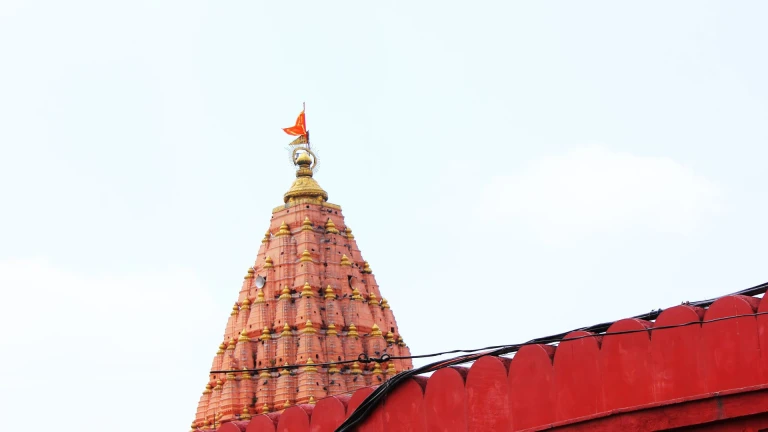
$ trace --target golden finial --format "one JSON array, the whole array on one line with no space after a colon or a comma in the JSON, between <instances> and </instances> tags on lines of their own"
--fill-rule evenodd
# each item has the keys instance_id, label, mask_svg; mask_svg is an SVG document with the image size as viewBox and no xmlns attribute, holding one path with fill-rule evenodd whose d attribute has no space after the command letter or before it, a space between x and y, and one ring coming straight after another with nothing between
<instances>
[{"instance_id":1,"label":"golden finial","mask_svg":"<svg viewBox=\"0 0 768 432\"><path fill-rule=\"evenodd\" d=\"M327 336L336 335L337 335L337 331L335 325L332 323L328 325L326 333Z\"/></svg>"},{"instance_id":2,"label":"golden finial","mask_svg":"<svg viewBox=\"0 0 768 432\"><path fill-rule=\"evenodd\" d=\"M239 342L249 342L250 340L247 335L247 332L245 328L243 328L239 336L238 341Z\"/></svg>"},{"instance_id":3,"label":"golden finial","mask_svg":"<svg viewBox=\"0 0 768 432\"><path fill-rule=\"evenodd\" d=\"M351 240L354 239L354 234L353 236L351 228L347 226L345 229L346 237Z\"/></svg>"},{"instance_id":4,"label":"golden finial","mask_svg":"<svg viewBox=\"0 0 768 432\"><path fill-rule=\"evenodd\" d=\"M382 333L380 329L377 324L374 323L372 326L371 331L371 336L382 336Z\"/></svg>"},{"instance_id":5,"label":"golden finial","mask_svg":"<svg viewBox=\"0 0 768 432\"><path fill-rule=\"evenodd\" d=\"M291 295L290 290L286 284L281 292L281 294L279 298L280 300L285 299L291 299Z\"/></svg>"},{"instance_id":6,"label":"golden finial","mask_svg":"<svg viewBox=\"0 0 768 432\"><path fill-rule=\"evenodd\" d=\"M369 295L369 300L368 304L371 305L378 305L378 298L373 291Z\"/></svg>"},{"instance_id":7,"label":"golden finial","mask_svg":"<svg viewBox=\"0 0 768 432\"><path fill-rule=\"evenodd\" d=\"M393 360L388 363L388 366L386 372L389 375L393 375L397 374Z\"/></svg>"},{"instance_id":8,"label":"golden finial","mask_svg":"<svg viewBox=\"0 0 768 432\"><path fill-rule=\"evenodd\" d=\"M386 342L389 344L393 344L396 342L394 338L394 334L391 332L387 332L386 337Z\"/></svg>"},{"instance_id":9,"label":"golden finial","mask_svg":"<svg viewBox=\"0 0 768 432\"><path fill-rule=\"evenodd\" d=\"M291 406L291 402L288 400L286 400L283 405L283 409L286 409L290 407Z\"/></svg>"},{"instance_id":10,"label":"golden finial","mask_svg":"<svg viewBox=\"0 0 768 432\"><path fill-rule=\"evenodd\" d=\"M222 388L223 383L220 379L216 381L216 387L215 385L214 390L221 390Z\"/></svg>"},{"instance_id":11,"label":"golden finial","mask_svg":"<svg viewBox=\"0 0 768 432\"><path fill-rule=\"evenodd\" d=\"M308 401L308 403L313 405L317 403L316 402L313 396L311 394L310 397Z\"/></svg>"},{"instance_id":12,"label":"golden finial","mask_svg":"<svg viewBox=\"0 0 768 432\"><path fill-rule=\"evenodd\" d=\"M311 253L307 250L305 249L300 258L300 262L312 262L312 260Z\"/></svg>"},{"instance_id":13,"label":"golden finial","mask_svg":"<svg viewBox=\"0 0 768 432\"><path fill-rule=\"evenodd\" d=\"M349 371L353 374L361 374L362 372L360 365L358 362L354 362L352 365L351 371Z\"/></svg>"},{"instance_id":14,"label":"golden finial","mask_svg":"<svg viewBox=\"0 0 768 432\"><path fill-rule=\"evenodd\" d=\"M269 412L269 405L268 407L267 403L264 403L261 409L262 414L265 414Z\"/></svg>"},{"instance_id":15,"label":"golden finial","mask_svg":"<svg viewBox=\"0 0 768 432\"><path fill-rule=\"evenodd\" d=\"M331 364L328 370L329 375L330 374L333 374L341 372L335 364Z\"/></svg>"},{"instance_id":16,"label":"golden finial","mask_svg":"<svg viewBox=\"0 0 768 432\"><path fill-rule=\"evenodd\" d=\"M327 201L328 195L313 178L313 169L317 159L315 155L308 149L304 147L295 147L292 155L294 162L299 168L296 173L296 179L289 190L284 196L284 203L291 204L302 202L321 203ZM296 157L296 153L303 150L303 152Z\"/></svg>"},{"instance_id":17,"label":"golden finial","mask_svg":"<svg viewBox=\"0 0 768 432\"><path fill-rule=\"evenodd\" d=\"M398 345L402 347L405 347L406 345L402 337L400 336L398 336L397 339Z\"/></svg>"},{"instance_id":18,"label":"golden finial","mask_svg":"<svg viewBox=\"0 0 768 432\"><path fill-rule=\"evenodd\" d=\"M240 417L241 420L247 420L251 419L251 416L247 405L244 405L241 416Z\"/></svg>"},{"instance_id":19,"label":"golden finial","mask_svg":"<svg viewBox=\"0 0 768 432\"><path fill-rule=\"evenodd\" d=\"M354 288L353 289L351 299L354 300L362 300L363 298L360 293L359 291L356 287Z\"/></svg>"},{"instance_id":20,"label":"golden finial","mask_svg":"<svg viewBox=\"0 0 768 432\"><path fill-rule=\"evenodd\" d=\"M265 369L264 370L263 369L259 375L259 378L264 379L268 379L272 377L271 372Z\"/></svg>"},{"instance_id":21,"label":"golden finial","mask_svg":"<svg viewBox=\"0 0 768 432\"><path fill-rule=\"evenodd\" d=\"M339 232L331 218L329 218L326 223L325 226L327 234L328 233L335 234L339 234Z\"/></svg>"},{"instance_id":22,"label":"golden finial","mask_svg":"<svg viewBox=\"0 0 768 432\"><path fill-rule=\"evenodd\" d=\"M257 292L257 297L255 301L254 300L254 304L261 304L266 302L263 291L262 289L258 289Z\"/></svg>"},{"instance_id":23,"label":"golden finial","mask_svg":"<svg viewBox=\"0 0 768 432\"><path fill-rule=\"evenodd\" d=\"M270 241L271 235L270 231L268 230L267 230L263 239L262 238L262 243L267 243Z\"/></svg>"},{"instance_id":24,"label":"golden finial","mask_svg":"<svg viewBox=\"0 0 768 432\"><path fill-rule=\"evenodd\" d=\"M271 333L268 327L264 327L264 328L262 331L262 333L259 339L263 341L266 341L271 339Z\"/></svg>"},{"instance_id":25,"label":"golden finial","mask_svg":"<svg viewBox=\"0 0 768 432\"><path fill-rule=\"evenodd\" d=\"M255 270L251 267L247 269L247 273L244 277L244 279L250 279L254 277L254 274Z\"/></svg>"},{"instance_id":26,"label":"golden finial","mask_svg":"<svg viewBox=\"0 0 768 432\"><path fill-rule=\"evenodd\" d=\"M274 235L277 237L286 236L291 234L289 227L286 223L287 222L283 221L280 227L278 232Z\"/></svg>"},{"instance_id":27,"label":"golden finial","mask_svg":"<svg viewBox=\"0 0 768 432\"><path fill-rule=\"evenodd\" d=\"M325 294L324 297L326 299L335 299L336 297L335 291L333 289L329 284L325 290Z\"/></svg>"},{"instance_id":28,"label":"golden finial","mask_svg":"<svg viewBox=\"0 0 768 432\"><path fill-rule=\"evenodd\" d=\"M343 266L351 266L352 264L349 259L345 254L343 254L341 260L340 265Z\"/></svg>"},{"instance_id":29,"label":"golden finial","mask_svg":"<svg viewBox=\"0 0 768 432\"><path fill-rule=\"evenodd\" d=\"M206 383L205 390L204 389L203 394L210 394L212 391L212 387L209 382L207 385Z\"/></svg>"},{"instance_id":30,"label":"golden finial","mask_svg":"<svg viewBox=\"0 0 768 432\"><path fill-rule=\"evenodd\" d=\"M302 331L302 333L307 334L313 334L317 332L317 330L315 329L311 320L308 320L305 325L305 327Z\"/></svg>"},{"instance_id":31,"label":"golden finial","mask_svg":"<svg viewBox=\"0 0 768 432\"><path fill-rule=\"evenodd\" d=\"M347 336L356 337L358 337L358 332L356 327L354 324L350 324L348 330Z\"/></svg>"},{"instance_id":32,"label":"golden finial","mask_svg":"<svg viewBox=\"0 0 768 432\"><path fill-rule=\"evenodd\" d=\"M233 306L232 311L230 315L232 316L236 316L238 314L239 310L237 303L236 302Z\"/></svg>"},{"instance_id":33,"label":"golden finial","mask_svg":"<svg viewBox=\"0 0 768 432\"><path fill-rule=\"evenodd\" d=\"M314 297L315 294L308 282L305 282L301 293L301 297Z\"/></svg>"},{"instance_id":34,"label":"golden finial","mask_svg":"<svg viewBox=\"0 0 768 432\"><path fill-rule=\"evenodd\" d=\"M246 309L250 309L251 302L247 295L241 304L241 308Z\"/></svg>"},{"instance_id":35,"label":"golden finial","mask_svg":"<svg viewBox=\"0 0 768 432\"><path fill-rule=\"evenodd\" d=\"M383 374L383 372L381 368L380 363L376 362L378 363L375 363L374 368L372 372L374 374L379 374L379 375Z\"/></svg>"},{"instance_id":36,"label":"golden finial","mask_svg":"<svg viewBox=\"0 0 768 432\"><path fill-rule=\"evenodd\" d=\"M266 256L265 261L265 263L263 267L265 269L269 268L273 268L273 261L271 257L270 256Z\"/></svg>"},{"instance_id":37,"label":"golden finial","mask_svg":"<svg viewBox=\"0 0 768 432\"><path fill-rule=\"evenodd\" d=\"M280 375L283 376L290 375L289 364L286 362L280 372Z\"/></svg>"},{"instance_id":38,"label":"golden finial","mask_svg":"<svg viewBox=\"0 0 768 432\"><path fill-rule=\"evenodd\" d=\"M316 367L315 368L315 364L312 359L313 358L308 358L306 364L307 366L304 367L304 371L307 372L316 372L318 371Z\"/></svg>"},{"instance_id":39,"label":"golden finial","mask_svg":"<svg viewBox=\"0 0 768 432\"><path fill-rule=\"evenodd\" d=\"M195 432L197 429L197 424L194 420L191 424L190 429L191 427L190 432Z\"/></svg>"},{"instance_id":40,"label":"golden finial","mask_svg":"<svg viewBox=\"0 0 768 432\"><path fill-rule=\"evenodd\" d=\"M245 379L250 379L251 377L251 376L247 368L245 367L244 366L241 375L241 377Z\"/></svg>"},{"instance_id":41,"label":"golden finial","mask_svg":"<svg viewBox=\"0 0 768 432\"><path fill-rule=\"evenodd\" d=\"M219 348L216 354L218 355L223 354L225 349L226 349L226 344L222 343L219 346Z\"/></svg>"},{"instance_id":42,"label":"golden finial","mask_svg":"<svg viewBox=\"0 0 768 432\"><path fill-rule=\"evenodd\" d=\"M227 382L231 382L234 383L235 377L235 375L234 370L231 370L226 373L227 381Z\"/></svg>"},{"instance_id":43,"label":"golden finial","mask_svg":"<svg viewBox=\"0 0 768 432\"><path fill-rule=\"evenodd\" d=\"M364 267L362 271L362 273L367 274L371 274L372 272L372 271L367 261L364 261Z\"/></svg>"},{"instance_id":44,"label":"golden finial","mask_svg":"<svg viewBox=\"0 0 768 432\"><path fill-rule=\"evenodd\" d=\"M385 309L389 309L390 307L387 300L384 298L382 298L381 305L382 308Z\"/></svg>"},{"instance_id":45,"label":"golden finial","mask_svg":"<svg viewBox=\"0 0 768 432\"><path fill-rule=\"evenodd\" d=\"M281 336L291 336L292 334L291 329L288 323L285 323L282 331Z\"/></svg>"},{"instance_id":46,"label":"golden finial","mask_svg":"<svg viewBox=\"0 0 768 432\"><path fill-rule=\"evenodd\" d=\"M231 338L229 341L228 345L227 350L234 350L237 342L236 341L234 338Z\"/></svg>"},{"instance_id":47,"label":"golden finial","mask_svg":"<svg viewBox=\"0 0 768 432\"><path fill-rule=\"evenodd\" d=\"M306 216L302 224L302 230L312 230L313 228L312 224L309 218L307 217Z\"/></svg>"}]
</instances>

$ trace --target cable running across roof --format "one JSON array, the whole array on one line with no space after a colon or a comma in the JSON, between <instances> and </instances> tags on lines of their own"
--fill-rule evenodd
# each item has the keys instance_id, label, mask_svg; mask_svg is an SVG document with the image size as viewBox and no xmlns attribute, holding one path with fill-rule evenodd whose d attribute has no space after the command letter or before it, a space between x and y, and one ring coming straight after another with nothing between
<instances>
[{"instance_id":1,"label":"cable running across roof","mask_svg":"<svg viewBox=\"0 0 768 432\"><path fill-rule=\"evenodd\" d=\"M566 332L534 339L525 343L510 345L503 345L472 350L456 350L418 356L409 356L409 358L422 358L460 352L476 352L471 354L436 362L410 370L401 372L386 381L373 391L344 422L337 428L335 432L350 432L372 412L381 400L401 382L413 376L436 371L440 369L476 360L484 356L499 356L515 352L525 345L540 344L548 344L594 337L601 333L605 333L616 320L576 329ZM704 321L696 321L647 329L620 331L601 335L605 336L618 335L681 327L697 324L709 323L751 316L768 315L768 311L756 313L725 317ZM682 304L698 307L707 307L720 298L735 295L753 296L763 294L768 287L768 282L717 298L692 302L686 302ZM655 320L664 310L658 310L632 317L629 319L642 319L650 321ZM585 331L593 334L569 338L565 339L565 335L574 331Z\"/></svg>"}]
</instances>

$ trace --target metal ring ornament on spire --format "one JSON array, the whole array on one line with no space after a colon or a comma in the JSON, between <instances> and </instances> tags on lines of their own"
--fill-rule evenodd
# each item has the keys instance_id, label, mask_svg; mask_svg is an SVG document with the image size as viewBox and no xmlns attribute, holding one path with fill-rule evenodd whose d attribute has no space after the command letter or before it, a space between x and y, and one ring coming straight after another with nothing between
<instances>
[{"instance_id":1,"label":"metal ring ornament on spire","mask_svg":"<svg viewBox=\"0 0 768 432\"><path fill-rule=\"evenodd\" d=\"M297 154L299 151L303 151L307 153L311 157L312 161L310 168L312 171L316 167L318 158L311 150L305 147L295 147L292 151L292 158L294 165L298 165L297 161L298 159Z\"/></svg>"}]
</instances>

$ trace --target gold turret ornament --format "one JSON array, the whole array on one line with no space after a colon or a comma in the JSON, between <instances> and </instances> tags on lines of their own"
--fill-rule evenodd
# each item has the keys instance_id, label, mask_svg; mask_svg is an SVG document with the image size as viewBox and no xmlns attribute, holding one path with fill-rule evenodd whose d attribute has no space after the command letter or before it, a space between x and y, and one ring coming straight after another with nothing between
<instances>
[{"instance_id":1,"label":"gold turret ornament","mask_svg":"<svg viewBox=\"0 0 768 432\"><path fill-rule=\"evenodd\" d=\"M305 249L300 258L300 262L311 262L313 261L311 255L311 253L307 250Z\"/></svg>"},{"instance_id":2,"label":"gold turret ornament","mask_svg":"<svg viewBox=\"0 0 768 432\"><path fill-rule=\"evenodd\" d=\"M329 284L325 290L325 294L324 297L326 299L335 299L336 297L335 291L333 289Z\"/></svg>"},{"instance_id":3,"label":"gold turret ornament","mask_svg":"<svg viewBox=\"0 0 768 432\"><path fill-rule=\"evenodd\" d=\"M377 324L374 323L372 326L371 331L371 336L382 336L382 333L380 329Z\"/></svg>"},{"instance_id":4,"label":"gold turret ornament","mask_svg":"<svg viewBox=\"0 0 768 432\"><path fill-rule=\"evenodd\" d=\"M308 282L305 282L301 293L301 297L314 297L315 295L314 291L312 291L311 287Z\"/></svg>"},{"instance_id":5,"label":"gold turret ornament","mask_svg":"<svg viewBox=\"0 0 768 432\"><path fill-rule=\"evenodd\" d=\"M305 327L302 331L302 333L307 334L313 334L317 332L317 331L314 327L313 323L309 320L305 323Z\"/></svg>"},{"instance_id":6,"label":"gold turret ornament","mask_svg":"<svg viewBox=\"0 0 768 432\"><path fill-rule=\"evenodd\" d=\"M291 336L292 336L291 328L290 327L288 323L285 323L281 335L282 337Z\"/></svg>"},{"instance_id":7,"label":"gold turret ornament","mask_svg":"<svg viewBox=\"0 0 768 432\"><path fill-rule=\"evenodd\" d=\"M390 361L387 368L386 373L389 375L393 375L397 374L397 372L395 368L394 362Z\"/></svg>"},{"instance_id":8,"label":"gold turret ornament","mask_svg":"<svg viewBox=\"0 0 768 432\"><path fill-rule=\"evenodd\" d=\"M394 334L391 332L387 332L386 337L386 342L389 344L395 344L396 342L394 338Z\"/></svg>"},{"instance_id":9,"label":"gold turret ornament","mask_svg":"<svg viewBox=\"0 0 768 432\"><path fill-rule=\"evenodd\" d=\"M240 416L240 420L247 420L251 419L251 416L247 405L244 405L242 412Z\"/></svg>"},{"instance_id":10,"label":"gold turret ornament","mask_svg":"<svg viewBox=\"0 0 768 432\"><path fill-rule=\"evenodd\" d=\"M254 277L254 273L255 271L252 267L247 269L247 273L244 277L244 279L250 279Z\"/></svg>"},{"instance_id":11,"label":"gold turret ornament","mask_svg":"<svg viewBox=\"0 0 768 432\"><path fill-rule=\"evenodd\" d=\"M306 216L302 224L302 230L313 230L313 227L311 222L309 218L307 217Z\"/></svg>"},{"instance_id":12,"label":"gold turret ornament","mask_svg":"<svg viewBox=\"0 0 768 432\"><path fill-rule=\"evenodd\" d=\"M304 367L304 371L307 372L317 372L318 370L313 361L312 358L308 358L306 362L306 366Z\"/></svg>"},{"instance_id":13,"label":"gold turret ornament","mask_svg":"<svg viewBox=\"0 0 768 432\"><path fill-rule=\"evenodd\" d=\"M290 300L291 299L291 295L290 290L286 284L281 292L281 294L279 298L281 300L286 299Z\"/></svg>"},{"instance_id":14,"label":"gold turret ornament","mask_svg":"<svg viewBox=\"0 0 768 432\"><path fill-rule=\"evenodd\" d=\"M352 264L349 259L345 254L343 254L341 260L340 265L343 266L351 266Z\"/></svg>"},{"instance_id":15,"label":"gold turret ornament","mask_svg":"<svg viewBox=\"0 0 768 432\"><path fill-rule=\"evenodd\" d=\"M289 364L286 362L281 370L279 374L282 376L290 375Z\"/></svg>"},{"instance_id":16,"label":"gold turret ornament","mask_svg":"<svg viewBox=\"0 0 768 432\"><path fill-rule=\"evenodd\" d=\"M263 267L265 269L269 268L273 268L273 261L271 257L270 256L266 256L265 261L265 263Z\"/></svg>"},{"instance_id":17,"label":"gold turret ornament","mask_svg":"<svg viewBox=\"0 0 768 432\"><path fill-rule=\"evenodd\" d=\"M254 304L261 304L266 302L263 291L262 289L258 289L257 293L257 297L255 301L254 300Z\"/></svg>"},{"instance_id":18,"label":"gold turret ornament","mask_svg":"<svg viewBox=\"0 0 768 432\"><path fill-rule=\"evenodd\" d=\"M330 324L329 324L326 331L326 335L328 336L337 335L337 333L336 326L332 323Z\"/></svg>"},{"instance_id":19,"label":"gold turret ornament","mask_svg":"<svg viewBox=\"0 0 768 432\"><path fill-rule=\"evenodd\" d=\"M358 337L358 335L359 335L356 327L354 324L350 324L348 329L347 336L354 337Z\"/></svg>"},{"instance_id":20,"label":"gold turret ornament","mask_svg":"<svg viewBox=\"0 0 768 432\"><path fill-rule=\"evenodd\" d=\"M354 300L363 300L363 298L358 289L356 287L354 288L353 289L351 299Z\"/></svg>"},{"instance_id":21,"label":"gold turret ornament","mask_svg":"<svg viewBox=\"0 0 768 432\"><path fill-rule=\"evenodd\" d=\"M274 235L277 237L286 236L291 234L289 227L286 223L287 222L283 221L280 227L278 232Z\"/></svg>"},{"instance_id":22,"label":"gold turret ornament","mask_svg":"<svg viewBox=\"0 0 768 432\"><path fill-rule=\"evenodd\" d=\"M336 227L333 221L329 218L326 223L325 226L327 234L328 233L335 234L339 234L339 230Z\"/></svg>"}]
</instances>

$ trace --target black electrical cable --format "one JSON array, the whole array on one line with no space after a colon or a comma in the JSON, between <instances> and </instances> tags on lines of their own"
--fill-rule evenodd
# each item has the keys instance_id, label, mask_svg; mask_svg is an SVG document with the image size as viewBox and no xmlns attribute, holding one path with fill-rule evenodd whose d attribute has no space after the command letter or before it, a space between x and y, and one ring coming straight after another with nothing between
<instances>
[{"instance_id":1,"label":"black electrical cable","mask_svg":"<svg viewBox=\"0 0 768 432\"><path fill-rule=\"evenodd\" d=\"M427 358L451 354L466 353L468 354L513 346L521 347L528 344L542 344L558 342L567 334L573 331L585 331L593 333L603 333L616 321L613 321L576 329L570 331L531 340L523 344L512 345L508 344L471 349L458 349L434 353L408 356L390 356L385 354L381 357L366 357L365 354L360 354L357 359L311 364L316 367L351 364L357 362L363 364L376 362L381 363L391 360L397 360ZM294 364L292 365L274 366L250 369L230 370L212 370L208 373L231 373L242 372L255 373L263 371L278 371L282 369L295 369L306 367L306 364ZM763 293L768 287L768 282L729 295L752 296ZM655 320L663 310L660 309L629 318L642 319L650 321ZM699 307L705 307L710 305L719 298L683 303L689 305Z\"/></svg>"},{"instance_id":2,"label":"black electrical cable","mask_svg":"<svg viewBox=\"0 0 768 432\"><path fill-rule=\"evenodd\" d=\"M567 334L573 331L585 331L594 334L570 338L566 340L575 340L590 337L595 337L595 334L604 333L616 321L613 321L576 329L566 332L534 339L523 344L495 346L491 351L485 351L436 362L414 369L399 373L375 389L336 430L336 432L349 432L367 417L386 396L390 392L401 382L413 376L476 360L484 356L498 356L518 351L522 346L534 344L545 344L562 342ZM768 314L768 312L759 312L757 313L726 317L705 321L697 321L667 326L659 326L656 330L699 324L706 322L714 322L748 316L755 316ZM758 285L728 295L739 295L752 296L763 294L768 288L768 282ZM661 309L632 317L633 319L655 320L664 310ZM688 305L698 307L707 307L719 298L682 303ZM457 350L442 353L419 356L412 356L404 358L417 358L457 352ZM611 334L625 334L648 330L642 329L617 332ZM390 357L395 360L399 357Z\"/></svg>"}]
</instances>

